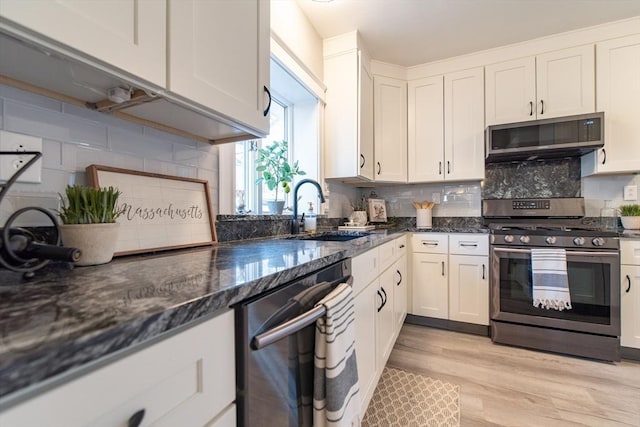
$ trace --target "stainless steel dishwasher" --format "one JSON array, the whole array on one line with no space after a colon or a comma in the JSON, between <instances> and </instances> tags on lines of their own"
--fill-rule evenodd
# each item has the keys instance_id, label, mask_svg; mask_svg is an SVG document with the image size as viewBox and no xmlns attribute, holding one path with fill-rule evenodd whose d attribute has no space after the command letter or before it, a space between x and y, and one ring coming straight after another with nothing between
<instances>
[{"instance_id":1,"label":"stainless steel dishwasher","mask_svg":"<svg viewBox=\"0 0 640 427\"><path fill-rule=\"evenodd\" d=\"M315 329L315 321L324 314L324 306L313 306L339 284L344 282L351 283L351 261L347 259L236 305L236 310L237 406L239 427L281 427L292 426L303 427L312 426Z\"/></svg>"}]
</instances>

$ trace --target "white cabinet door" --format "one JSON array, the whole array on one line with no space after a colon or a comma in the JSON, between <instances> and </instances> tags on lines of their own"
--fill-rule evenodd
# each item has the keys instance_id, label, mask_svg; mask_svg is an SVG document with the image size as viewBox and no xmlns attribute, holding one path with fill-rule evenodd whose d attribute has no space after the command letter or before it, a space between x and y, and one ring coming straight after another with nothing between
<instances>
[{"instance_id":1,"label":"white cabinet door","mask_svg":"<svg viewBox=\"0 0 640 427\"><path fill-rule=\"evenodd\" d=\"M489 325L489 303L488 256L449 255L449 320L485 325Z\"/></svg>"},{"instance_id":2,"label":"white cabinet door","mask_svg":"<svg viewBox=\"0 0 640 427\"><path fill-rule=\"evenodd\" d=\"M446 180L480 180L484 178L484 69L479 67L463 71L444 75L445 135L445 163L443 167Z\"/></svg>"},{"instance_id":3,"label":"white cabinet door","mask_svg":"<svg viewBox=\"0 0 640 427\"><path fill-rule=\"evenodd\" d=\"M374 124L375 180L389 182L407 182L407 98L406 81L380 76L374 76Z\"/></svg>"},{"instance_id":4,"label":"white cabinet door","mask_svg":"<svg viewBox=\"0 0 640 427\"><path fill-rule=\"evenodd\" d=\"M550 52L533 57L527 57L489 65L485 67L486 75L486 125L520 122L524 121L595 112L595 83L594 50L592 44Z\"/></svg>"},{"instance_id":5,"label":"white cabinet door","mask_svg":"<svg viewBox=\"0 0 640 427\"><path fill-rule=\"evenodd\" d=\"M443 168L444 156L444 105L443 76L437 76L408 82L408 182L435 182L444 180Z\"/></svg>"},{"instance_id":6,"label":"white cabinet door","mask_svg":"<svg viewBox=\"0 0 640 427\"><path fill-rule=\"evenodd\" d=\"M618 38L597 44L597 109L605 113L605 146L597 152L584 156L582 165L583 175L588 175L594 173L627 173L640 171L640 104L640 34L628 37Z\"/></svg>"},{"instance_id":7,"label":"white cabinet door","mask_svg":"<svg viewBox=\"0 0 640 427\"><path fill-rule=\"evenodd\" d=\"M373 181L374 171L373 106L373 79L369 67L368 59L361 51L351 50L325 58L324 63L324 81L327 87L325 113L325 142L324 165L326 178L350 178L361 177Z\"/></svg>"},{"instance_id":8,"label":"white cabinet door","mask_svg":"<svg viewBox=\"0 0 640 427\"><path fill-rule=\"evenodd\" d=\"M270 101L266 94L269 84L270 29L269 24L269 0L218 1L214 0L182 0L169 2L169 71L168 88L171 92L224 115L265 134L269 132L269 118L264 114Z\"/></svg>"},{"instance_id":9,"label":"white cabinet door","mask_svg":"<svg viewBox=\"0 0 640 427\"><path fill-rule=\"evenodd\" d=\"M621 268L621 345L627 347L636 348L640 349L640 266L622 265Z\"/></svg>"},{"instance_id":10,"label":"white cabinet door","mask_svg":"<svg viewBox=\"0 0 640 427\"><path fill-rule=\"evenodd\" d=\"M0 13L2 17L21 25L34 32L45 36L59 43L153 83L162 87L166 87L166 0L130 0L108 1L64 0L1 0L0 5Z\"/></svg>"},{"instance_id":11,"label":"white cabinet door","mask_svg":"<svg viewBox=\"0 0 640 427\"><path fill-rule=\"evenodd\" d=\"M356 336L356 352L358 371L358 377L362 408L363 415L375 389L377 380L376 363L377 352L376 347L376 331L377 309L381 304L381 298L376 294L379 289L378 280L374 280L362 292L355 297L354 301Z\"/></svg>"},{"instance_id":12,"label":"white cabinet door","mask_svg":"<svg viewBox=\"0 0 640 427\"><path fill-rule=\"evenodd\" d=\"M408 280L406 264L406 256L402 256L391 268L394 272L394 307L395 329L395 335L397 336L404 322L407 313L408 295Z\"/></svg>"},{"instance_id":13,"label":"white cabinet door","mask_svg":"<svg viewBox=\"0 0 640 427\"><path fill-rule=\"evenodd\" d=\"M132 415L145 408L144 425L165 426L202 426L222 412L235 400L234 314L231 309L218 316L80 377L35 397L0 413L0 426L20 427L46 426L55 427L99 427L124 426Z\"/></svg>"},{"instance_id":14,"label":"white cabinet door","mask_svg":"<svg viewBox=\"0 0 640 427\"><path fill-rule=\"evenodd\" d=\"M536 71L535 57L528 57L489 65L485 69L485 87L486 125L521 122L536 119Z\"/></svg>"},{"instance_id":15,"label":"white cabinet door","mask_svg":"<svg viewBox=\"0 0 640 427\"><path fill-rule=\"evenodd\" d=\"M546 53L536 56L537 97L537 118L541 119L595 112L595 86L594 49L593 44Z\"/></svg>"},{"instance_id":16,"label":"white cabinet door","mask_svg":"<svg viewBox=\"0 0 640 427\"><path fill-rule=\"evenodd\" d=\"M358 103L359 118L358 141L359 152L358 159L358 166L360 176L369 180L374 180L374 89L373 76L369 67L369 59L359 51L359 82L358 86L359 92Z\"/></svg>"},{"instance_id":17,"label":"white cabinet door","mask_svg":"<svg viewBox=\"0 0 640 427\"><path fill-rule=\"evenodd\" d=\"M412 314L417 315L436 318L448 319L449 315L448 308L448 276L447 255L438 254L414 253L412 259Z\"/></svg>"},{"instance_id":18,"label":"white cabinet door","mask_svg":"<svg viewBox=\"0 0 640 427\"><path fill-rule=\"evenodd\" d=\"M380 275L379 282L379 290L382 301L382 305L377 312L376 327L376 345L378 357L376 367L377 371L381 373L390 355L395 339L394 296L395 278L396 276L394 268L389 268Z\"/></svg>"}]
</instances>

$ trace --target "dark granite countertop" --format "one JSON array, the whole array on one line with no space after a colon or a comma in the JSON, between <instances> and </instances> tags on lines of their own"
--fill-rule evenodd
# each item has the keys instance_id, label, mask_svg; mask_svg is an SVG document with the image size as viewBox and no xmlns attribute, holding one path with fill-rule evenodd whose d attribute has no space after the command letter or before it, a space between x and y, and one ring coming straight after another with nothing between
<instances>
[{"instance_id":1,"label":"dark granite countertop","mask_svg":"<svg viewBox=\"0 0 640 427\"><path fill-rule=\"evenodd\" d=\"M0 408L17 395L32 392L43 381L92 362L137 346L190 322L228 307L247 298L369 249L398 236L399 231L385 230L346 242L326 242L278 238L240 242L220 243L213 247L168 252L152 255L120 258L101 266L71 268L66 264L53 265L37 272L32 280L24 280L21 274L0 269Z\"/></svg>"}]
</instances>

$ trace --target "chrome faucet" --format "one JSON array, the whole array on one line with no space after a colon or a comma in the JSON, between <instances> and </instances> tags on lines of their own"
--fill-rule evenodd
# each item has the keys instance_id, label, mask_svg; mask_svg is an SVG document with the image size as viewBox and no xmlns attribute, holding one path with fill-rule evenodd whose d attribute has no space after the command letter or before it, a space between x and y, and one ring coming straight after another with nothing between
<instances>
[{"instance_id":1,"label":"chrome faucet","mask_svg":"<svg viewBox=\"0 0 640 427\"><path fill-rule=\"evenodd\" d=\"M298 199L297 195L299 187L303 184L307 183L311 183L317 188L318 192L318 196L323 204L325 200L320 184L316 181L311 179L304 179L296 183L293 192L293 217L291 230L291 234L298 234L301 224L303 220L299 221L297 217L298 215Z\"/></svg>"}]
</instances>

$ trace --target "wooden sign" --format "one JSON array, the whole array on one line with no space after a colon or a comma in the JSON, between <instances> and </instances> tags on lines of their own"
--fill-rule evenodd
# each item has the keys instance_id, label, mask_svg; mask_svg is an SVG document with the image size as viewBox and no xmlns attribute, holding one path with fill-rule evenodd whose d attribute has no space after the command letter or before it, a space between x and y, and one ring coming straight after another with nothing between
<instances>
[{"instance_id":1,"label":"wooden sign","mask_svg":"<svg viewBox=\"0 0 640 427\"><path fill-rule=\"evenodd\" d=\"M120 225L119 235L114 256L207 245L213 244L216 240L215 228L211 206L208 181L95 165L91 165L86 168L88 184L96 188L114 186L122 193L118 200L118 208L124 210L117 220Z\"/></svg>"}]
</instances>

